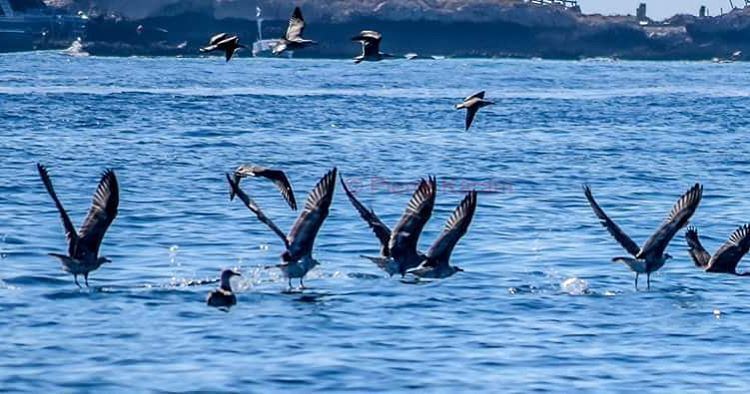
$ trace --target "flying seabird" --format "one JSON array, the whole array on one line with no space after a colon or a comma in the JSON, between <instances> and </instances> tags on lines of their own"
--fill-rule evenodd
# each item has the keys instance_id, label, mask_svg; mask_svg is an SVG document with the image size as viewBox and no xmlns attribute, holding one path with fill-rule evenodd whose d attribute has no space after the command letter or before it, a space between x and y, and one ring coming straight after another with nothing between
<instances>
[{"instance_id":1,"label":"flying seabird","mask_svg":"<svg viewBox=\"0 0 750 394\"><path fill-rule=\"evenodd\" d=\"M634 257L615 257L612 261L624 263L636 273L635 286L637 291L638 276L643 273L647 274L647 285L650 290L650 274L660 269L671 256L665 252L668 245L679 230L685 227L696 210L702 198L702 184L697 183L682 195L673 207L671 212L653 235L640 247L609 218L595 200L589 187L584 185L584 193L596 216L600 219L601 223L621 246Z\"/></svg>"},{"instance_id":2,"label":"flying seabird","mask_svg":"<svg viewBox=\"0 0 750 394\"><path fill-rule=\"evenodd\" d=\"M214 307L224 308L228 308L236 304L236 297L232 290L230 280L234 276L241 276L241 274L230 269L226 269L221 272L220 287L208 294L206 301L207 305Z\"/></svg>"},{"instance_id":3,"label":"flying seabird","mask_svg":"<svg viewBox=\"0 0 750 394\"><path fill-rule=\"evenodd\" d=\"M289 20L289 24L284 37L280 38L274 46L272 52L273 54L278 55L287 50L293 51L315 45L319 44L316 41L305 39L302 36L305 26L305 22L300 7L295 7L292 15Z\"/></svg>"},{"instance_id":4,"label":"flying seabird","mask_svg":"<svg viewBox=\"0 0 750 394\"><path fill-rule=\"evenodd\" d=\"M241 165L235 170L233 179L236 184L239 185L242 178L249 177L264 177L272 181L280 191L283 197L292 210L297 210L296 201L292 187L285 173L281 170L271 169L259 166L249 165ZM230 200L233 200L234 196L235 196L233 188L230 193Z\"/></svg>"},{"instance_id":5,"label":"flying seabird","mask_svg":"<svg viewBox=\"0 0 750 394\"><path fill-rule=\"evenodd\" d=\"M98 256L100 246L107 230L117 215L119 203L119 188L115 173L112 169L107 169L102 175L98 186L94 194L92 203L87 216L77 232L62 204L56 194L47 170L42 164L38 163L37 169L47 191L58 209L66 234L68 249L67 255L52 253L48 254L60 260L65 271L73 274L76 285L80 286L77 279L77 275L83 275L88 288L88 274L99 268L102 264L112 262L107 258Z\"/></svg>"},{"instance_id":6,"label":"flying seabird","mask_svg":"<svg viewBox=\"0 0 750 394\"><path fill-rule=\"evenodd\" d=\"M436 192L436 178L430 176L427 180L422 179L412 196L400 220L392 231L380 220L373 210L367 209L354 195L341 177L341 183L350 201L362 218L371 228L380 242L381 248L379 257L371 257L363 256L374 262L390 275L399 274L404 276L409 269L417 267L428 257L417 250L419 238L425 225L429 221L435 204Z\"/></svg>"},{"instance_id":7,"label":"flying seabird","mask_svg":"<svg viewBox=\"0 0 750 394\"><path fill-rule=\"evenodd\" d=\"M490 101L484 99L485 95L485 91L481 91L465 98L462 103L455 105L456 110L462 109L466 109L465 130L469 129L479 109L483 107L496 104L494 102Z\"/></svg>"},{"instance_id":8,"label":"flying seabird","mask_svg":"<svg viewBox=\"0 0 750 394\"><path fill-rule=\"evenodd\" d=\"M227 62L231 59L235 52L239 48L246 48L246 46L239 43L239 37L235 35L231 36L226 33L220 33L213 36L209 41L209 45L198 50L203 53L220 50L225 52L225 58Z\"/></svg>"},{"instance_id":9,"label":"flying seabird","mask_svg":"<svg viewBox=\"0 0 750 394\"><path fill-rule=\"evenodd\" d=\"M363 61L379 61L388 58L394 58L395 56L385 53L380 52L380 43L382 39L381 33L370 30L363 30L356 36L352 37L351 41L360 42L362 45L362 54L354 58L354 63L357 64Z\"/></svg>"},{"instance_id":10,"label":"flying seabird","mask_svg":"<svg viewBox=\"0 0 750 394\"><path fill-rule=\"evenodd\" d=\"M464 271L460 268L449 264L450 256L455 246L458 242L466 233L475 213L477 202L477 191L470 191L465 197L449 218L442 232L429 249L426 254L425 259L418 267L407 271L407 273L424 278L445 278L451 276L457 272Z\"/></svg>"},{"instance_id":11,"label":"flying seabird","mask_svg":"<svg viewBox=\"0 0 750 394\"><path fill-rule=\"evenodd\" d=\"M696 227L690 226L686 233L686 238L689 248L689 253L695 264L699 268L703 269L707 272L718 273L726 273L741 276L749 276L750 272L737 273L737 267L740 261L750 249L750 224L745 224L734 231L726 242L711 256L703 247L699 239L698 233Z\"/></svg>"},{"instance_id":12,"label":"flying seabird","mask_svg":"<svg viewBox=\"0 0 750 394\"><path fill-rule=\"evenodd\" d=\"M260 221L267 225L284 243L286 250L281 256L282 263L276 266L281 269L288 282L289 288L291 288L291 278L300 278L300 287L304 288L303 279L307 272L320 263L312 257L313 245L318 232L328 215L333 196L337 171L335 167L324 175L309 194L303 210L293 225L287 236L267 217L256 203L240 188L230 175L226 174L227 179L234 192L257 217Z\"/></svg>"}]
</instances>

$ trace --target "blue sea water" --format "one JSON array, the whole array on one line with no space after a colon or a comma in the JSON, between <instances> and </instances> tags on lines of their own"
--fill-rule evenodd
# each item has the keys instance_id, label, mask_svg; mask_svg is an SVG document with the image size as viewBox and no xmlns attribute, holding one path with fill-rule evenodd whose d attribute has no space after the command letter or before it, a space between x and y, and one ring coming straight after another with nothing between
<instances>
[{"instance_id":1,"label":"blue sea water","mask_svg":"<svg viewBox=\"0 0 750 394\"><path fill-rule=\"evenodd\" d=\"M738 225L750 221L749 63L488 60L395 61L355 65L343 60L207 59L69 57L53 52L0 55L0 391L53 392L272 392L407 391L458 392L747 390L750 367L746 339L750 333L750 281L745 278L705 274L691 264L681 232L668 250L675 258L653 277L651 291L633 289L633 273L609 260L625 253L597 222L580 190L587 182L604 208L639 244L651 234L684 191L696 181L705 184L704 199L692 222L700 228L707 249L715 250ZM355 186L359 198L391 226L398 220L418 179L433 173L438 179L437 207L419 243L426 250L468 188L481 191L474 223L454 251L453 262L466 270L446 280L415 284L388 277L359 255L377 255L378 243L338 187L330 214L316 242L315 255L323 264L310 273L304 293L283 293L286 282L276 270L262 268L277 263L282 244L237 201L230 202L224 174L243 162L285 168L301 202L323 173L334 166ZM121 183L120 214L105 238L102 253L114 261L90 275L91 289L80 289L47 253L67 250L60 220L35 171L38 160L49 167L57 192L77 225L84 218L101 170L114 167ZM296 218L270 183L249 179L242 184L280 227L287 230ZM223 267L239 268L238 305L226 314L203 303ZM463 132L463 114L451 106L479 89L498 104L481 110L471 131Z\"/></svg>"}]
</instances>

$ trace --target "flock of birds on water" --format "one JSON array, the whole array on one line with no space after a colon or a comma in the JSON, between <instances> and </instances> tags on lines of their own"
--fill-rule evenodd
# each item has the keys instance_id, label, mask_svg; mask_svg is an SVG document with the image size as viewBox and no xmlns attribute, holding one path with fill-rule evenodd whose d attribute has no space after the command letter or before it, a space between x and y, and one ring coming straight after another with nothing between
<instances>
[{"instance_id":1,"label":"flock of birds on water","mask_svg":"<svg viewBox=\"0 0 750 394\"><path fill-rule=\"evenodd\" d=\"M434 279L446 278L464 270L450 263L451 255L459 240L467 233L477 207L477 194L475 190L468 192L449 217L442 231L426 252L418 250L419 238L434 209L437 189L437 179L431 176L420 180L398 223L391 230L374 212L359 201L342 176L338 177L348 200L379 241L380 251L378 256L363 256L391 276L395 275ZM685 235L689 254L696 266L708 272L747 276L750 272L737 273L738 263L750 249L750 223L739 227L712 256L701 244L697 229L687 225L701 202L704 187L697 182L679 198L666 218L650 238L640 247L609 217L594 198L590 187L583 186L584 195L601 224L630 256L614 257L612 261L625 264L635 275L636 291L640 274L646 274L649 290L651 274L659 270L672 256L665 251L680 230L687 227ZM288 233L281 230L240 186L241 179L260 176L273 182L291 210L297 211L297 204L291 183L283 170L253 165L241 165L232 173L226 174L231 200L238 199L283 242L285 248L279 264L267 268L279 268L288 282L288 289L292 290L292 279L299 279L299 288L304 289L304 276L320 263L313 257L314 241L328 215L333 199L337 176L336 167L326 172L310 192L300 213ZM89 211L80 228L76 230L54 189L47 168L41 164L36 165L43 184L60 214L68 245L67 254L49 253L62 263L63 270L73 275L75 283L81 287L77 277L82 276L87 287L89 274L111 260L98 254L104 235L117 215L119 204L119 187L115 171L109 168L102 174ZM305 22L298 6L292 15L286 34L273 49L276 54L315 45L315 41L302 38ZM206 301L209 306L227 308L237 303L231 285L231 278L242 274L230 268L221 271L219 288L209 293ZM362 43L363 52L354 62L376 61L393 56L380 52L379 45L382 35L366 29L352 39ZM211 38L209 44L202 52L221 50L225 52L227 62L241 45L238 37L220 33ZM455 109L467 109L465 127L469 129L478 110L494 103L485 99L483 91L465 98Z\"/></svg>"}]
</instances>

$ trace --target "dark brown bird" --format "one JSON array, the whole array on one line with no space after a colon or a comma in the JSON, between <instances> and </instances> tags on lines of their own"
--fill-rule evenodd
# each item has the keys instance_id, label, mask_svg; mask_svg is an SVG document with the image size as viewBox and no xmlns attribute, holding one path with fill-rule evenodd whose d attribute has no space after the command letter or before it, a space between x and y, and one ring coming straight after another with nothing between
<instances>
[{"instance_id":1,"label":"dark brown bird","mask_svg":"<svg viewBox=\"0 0 750 394\"><path fill-rule=\"evenodd\" d=\"M667 217L654 234L640 247L614 222L609 218L595 200L589 187L584 185L584 193L596 216L600 219L601 223L621 246L634 257L615 257L612 261L624 263L636 273L635 286L637 291L638 276L644 272L647 276L647 284L650 289L650 274L660 269L671 256L665 252L669 244L678 231L686 226L700 204L703 189L701 184L697 183L680 197Z\"/></svg>"},{"instance_id":2,"label":"dark brown bird","mask_svg":"<svg viewBox=\"0 0 750 394\"><path fill-rule=\"evenodd\" d=\"M272 49L273 54L278 55L288 50L292 51L305 48L314 45L319 44L315 41L302 38L305 26L305 22L300 7L295 7L292 16L290 17L288 27L284 37L280 38Z\"/></svg>"},{"instance_id":3,"label":"dark brown bird","mask_svg":"<svg viewBox=\"0 0 750 394\"><path fill-rule=\"evenodd\" d=\"M284 243L286 250L281 256L282 263L277 266L288 279L288 284L291 289L291 278L300 278L300 288L304 288L303 279L307 272L320 263L312 257L312 253L315 239L323 223L328 215L333 196L337 171L335 167L324 175L309 194L303 210L293 225L288 235L284 234L263 212L260 208L237 184L230 175L226 174L227 179L235 194L241 199L248 209L254 213L260 221L267 225Z\"/></svg>"},{"instance_id":4,"label":"dark brown bird","mask_svg":"<svg viewBox=\"0 0 750 394\"><path fill-rule=\"evenodd\" d=\"M418 242L424 227L431 217L434 208L436 195L436 178L429 176L427 180L422 179L412 196L400 220L392 231L380 220L373 210L367 209L354 195L341 177L341 183L350 201L362 218L371 228L380 242L381 246L379 257L372 257L362 256L371 260L390 275L399 274L403 276L410 269L419 266L428 256L418 251Z\"/></svg>"},{"instance_id":5,"label":"dark brown bird","mask_svg":"<svg viewBox=\"0 0 750 394\"><path fill-rule=\"evenodd\" d=\"M272 181L280 191L283 197L292 210L297 210L296 202L292 186L283 170L271 169L259 166L249 165L240 165L234 172L234 182L239 186L241 178L250 177L263 177ZM230 200L233 200L235 195L233 188L230 193Z\"/></svg>"},{"instance_id":6,"label":"dark brown bird","mask_svg":"<svg viewBox=\"0 0 750 394\"><path fill-rule=\"evenodd\" d=\"M407 273L424 278L445 278L451 276L457 272L464 271L459 267L450 265L450 257L455 246L458 242L466 233L475 213L477 202L477 195L476 191L471 191L465 197L449 218L442 232L426 253L425 260L416 268L407 271Z\"/></svg>"},{"instance_id":7,"label":"dark brown bird","mask_svg":"<svg viewBox=\"0 0 750 394\"><path fill-rule=\"evenodd\" d=\"M362 54L354 58L354 63L357 64L363 61L379 61L388 58L394 58L395 56L385 53L380 52L380 44L383 36L379 32L370 30L363 30L356 36L352 37L352 41L360 42L362 46Z\"/></svg>"},{"instance_id":8,"label":"dark brown bird","mask_svg":"<svg viewBox=\"0 0 750 394\"><path fill-rule=\"evenodd\" d=\"M465 98L463 102L454 106L457 109L466 109L465 130L468 130L472 124L475 117L479 109L490 105L494 105L496 103L484 99L485 95L485 91L481 91Z\"/></svg>"},{"instance_id":9,"label":"dark brown bird","mask_svg":"<svg viewBox=\"0 0 750 394\"><path fill-rule=\"evenodd\" d=\"M220 281L220 287L214 291L209 293L206 300L207 305L220 308L228 308L236 304L236 297L231 287L231 278L235 276L241 276L241 274L229 269L222 270Z\"/></svg>"},{"instance_id":10,"label":"dark brown bird","mask_svg":"<svg viewBox=\"0 0 750 394\"><path fill-rule=\"evenodd\" d=\"M104 172L94 194L92 203L87 216L77 232L62 204L56 194L47 170L43 165L38 163L37 169L45 187L55 204L60 215L65 230L68 246L67 255L52 253L48 254L57 258L61 261L64 270L74 275L74 282L81 287L77 279L78 275L83 275L87 288L89 273L99 268L102 264L111 262L107 257L99 257L99 251L102 241L107 230L117 215L119 203L119 187L114 170L108 169Z\"/></svg>"},{"instance_id":11,"label":"dark brown bird","mask_svg":"<svg viewBox=\"0 0 750 394\"><path fill-rule=\"evenodd\" d=\"M235 35L231 36L226 33L220 33L213 36L209 41L209 45L198 50L203 53L216 51L220 50L225 52L225 58L228 63L238 48L246 48L246 46L239 43L239 37Z\"/></svg>"},{"instance_id":12,"label":"dark brown bird","mask_svg":"<svg viewBox=\"0 0 750 394\"><path fill-rule=\"evenodd\" d=\"M697 228L690 226L686 233L686 240L689 247L689 253L696 267L703 269L707 272L716 273L725 273L740 276L750 276L750 272L737 273L737 267L741 259L747 254L750 249L750 224L745 224L734 231L726 242L711 256L703 247L699 239Z\"/></svg>"}]
</instances>

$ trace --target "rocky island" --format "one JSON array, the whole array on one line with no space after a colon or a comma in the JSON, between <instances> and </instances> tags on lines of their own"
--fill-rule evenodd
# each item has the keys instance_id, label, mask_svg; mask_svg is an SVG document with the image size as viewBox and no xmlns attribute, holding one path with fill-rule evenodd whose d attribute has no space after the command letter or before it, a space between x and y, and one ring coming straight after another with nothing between
<instances>
[{"instance_id":1,"label":"rocky island","mask_svg":"<svg viewBox=\"0 0 750 394\"><path fill-rule=\"evenodd\" d=\"M296 57L350 58L361 49L348 38L365 28L383 33L383 49L396 54L414 53L452 57L533 57L567 59L606 57L626 59L729 59L740 60L742 53L750 53L750 8L738 8L719 16L678 15L663 21L653 21L643 14L620 16L587 15L582 13L574 0L302 0L294 3L302 7L307 23L305 35L320 42L320 46L295 53ZM85 28L80 35L86 52L98 55L138 55L197 56L199 47L213 34L220 31L236 33L247 46L259 39L258 9L262 9L263 24L260 32L263 38L275 38L283 35L292 7L288 1L274 0L44 0L13 0L13 5L28 11L35 6L41 14L78 15L85 18ZM42 32L29 32L29 40L35 48L54 48L70 46L70 35L50 38L49 29L42 43ZM0 14L0 35L3 22Z\"/></svg>"}]
</instances>

